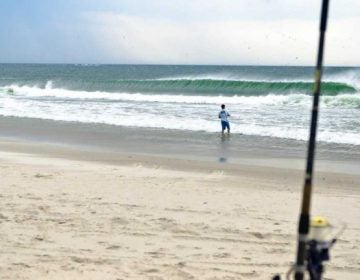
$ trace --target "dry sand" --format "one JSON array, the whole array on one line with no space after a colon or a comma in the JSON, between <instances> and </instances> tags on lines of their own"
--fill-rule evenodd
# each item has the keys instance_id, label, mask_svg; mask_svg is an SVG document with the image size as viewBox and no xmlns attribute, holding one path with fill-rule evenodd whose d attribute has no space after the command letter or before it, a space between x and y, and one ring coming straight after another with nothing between
<instances>
[{"instance_id":1,"label":"dry sand","mask_svg":"<svg viewBox=\"0 0 360 280\"><path fill-rule=\"evenodd\" d=\"M36 149L29 144L26 148L16 143L3 143L0 148L0 247L0 279L210 279L269 279L277 272L284 274L295 257L297 223L303 172L299 170L246 165L240 165L232 169L220 164L211 164L199 161L181 160L135 156L124 158L122 164L113 164L77 159L72 151L45 155L40 153L32 154ZM360 279L360 175L333 173L317 173L312 212L326 216L337 226L346 221L348 227L332 251L332 258L327 267L326 279Z\"/></svg>"}]
</instances>

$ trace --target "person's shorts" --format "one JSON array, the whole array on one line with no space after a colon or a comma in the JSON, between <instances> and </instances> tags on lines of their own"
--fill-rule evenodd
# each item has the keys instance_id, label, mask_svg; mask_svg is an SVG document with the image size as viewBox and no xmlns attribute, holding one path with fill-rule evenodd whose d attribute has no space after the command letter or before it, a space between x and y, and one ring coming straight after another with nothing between
<instances>
[{"instance_id":1,"label":"person's shorts","mask_svg":"<svg viewBox=\"0 0 360 280\"><path fill-rule=\"evenodd\" d=\"M228 129L229 130L230 130L230 126L229 122L225 121L221 121L222 130Z\"/></svg>"}]
</instances>

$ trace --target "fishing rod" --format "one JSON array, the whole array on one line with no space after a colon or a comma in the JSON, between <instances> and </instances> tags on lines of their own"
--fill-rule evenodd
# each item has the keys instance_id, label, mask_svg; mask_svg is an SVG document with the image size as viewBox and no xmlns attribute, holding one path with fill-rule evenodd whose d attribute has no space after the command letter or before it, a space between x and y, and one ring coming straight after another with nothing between
<instances>
[{"instance_id":1,"label":"fishing rod","mask_svg":"<svg viewBox=\"0 0 360 280\"><path fill-rule=\"evenodd\" d=\"M304 280L304 273L307 269L305 262L307 251L307 238L309 231L309 222L312 188L314 158L316 145L316 137L318 117L319 107L319 99L321 87L321 82L323 58L325 39L325 34L327 22L329 0L323 0L322 4L320 24L320 34L316 69L315 74L315 80L313 96L313 102L311 123L308 147L306 170L302 201L301 211L299 219L298 236L298 241L296 261L294 268L295 274L295 280Z\"/></svg>"}]
</instances>

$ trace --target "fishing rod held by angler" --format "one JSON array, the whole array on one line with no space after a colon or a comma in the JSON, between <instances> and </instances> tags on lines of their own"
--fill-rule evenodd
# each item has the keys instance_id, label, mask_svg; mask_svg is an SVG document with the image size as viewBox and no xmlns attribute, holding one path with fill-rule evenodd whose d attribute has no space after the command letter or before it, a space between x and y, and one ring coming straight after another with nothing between
<instances>
[{"instance_id":1,"label":"fishing rod held by angler","mask_svg":"<svg viewBox=\"0 0 360 280\"><path fill-rule=\"evenodd\" d=\"M311 119L311 123L309 139L305 179L303 193L301 211L299 219L298 236L298 241L296 261L294 268L295 274L295 280L304 280L304 274L307 268L305 263L307 246L307 238L309 231L310 210L312 189L313 170L316 141L317 124L318 120L319 102L321 83L322 69L325 35L327 20L329 0L323 0L322 4L320 26L320 34L318 50L317 63L315 73L315 80L313 98L313 103Z\"/></svg>"}]
</instances>

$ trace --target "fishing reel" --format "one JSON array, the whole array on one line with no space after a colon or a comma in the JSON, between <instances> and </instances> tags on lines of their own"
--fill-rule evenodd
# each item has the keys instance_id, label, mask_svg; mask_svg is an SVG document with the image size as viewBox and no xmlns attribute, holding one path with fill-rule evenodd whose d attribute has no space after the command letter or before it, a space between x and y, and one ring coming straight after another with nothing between
<instances>
[{"instance_id":1,"label":"fishing reel","mask_svg":"<svg viewBox=\"0 0 360 280\"><path fill-rule=\"evenodd\" d=\"M320 280L324 271L324 267L323 262L330 260L330 249L335 243L337 239L333 238L329 240L329 234L331 233L332 227L325 218L319 216L312 218L311 222L309 236L309 240L307 244L307 255L306 253L307 270L309 274L311 280Z\"/></svg>"},{"instance_id":2,"label":"fishing reel","mask_svg":"<svg viewBox=\"0 0 360 280\"><path fill-rule=\"evenodd\" d=\"M324 217L317 216L311 219L310 230L306 247L306 258L305 256L306 264L306 270L311 280L321 280L324 269L324 262L329 261L330 259L330 250L335 243L340 232L333 238L329 238L333 228L329 223ZM289 280L294 271L294 266L292 266L286 275L286 279ZM276 275L272 280L279 280L281 279L279 275ZM341 233L345 228L344 226L341 230Z\"/></svg>"}]
</instances>

